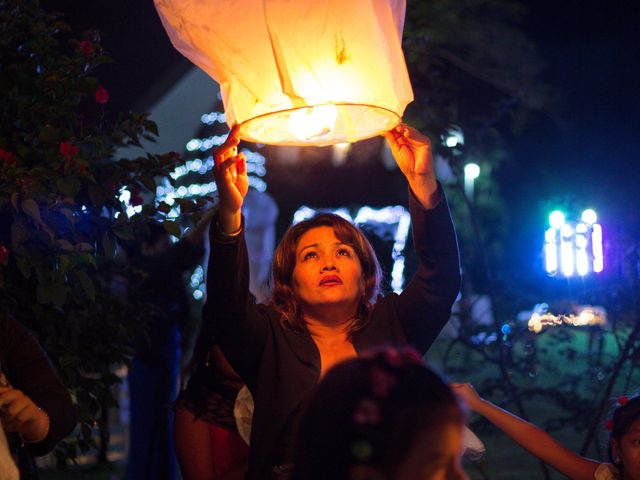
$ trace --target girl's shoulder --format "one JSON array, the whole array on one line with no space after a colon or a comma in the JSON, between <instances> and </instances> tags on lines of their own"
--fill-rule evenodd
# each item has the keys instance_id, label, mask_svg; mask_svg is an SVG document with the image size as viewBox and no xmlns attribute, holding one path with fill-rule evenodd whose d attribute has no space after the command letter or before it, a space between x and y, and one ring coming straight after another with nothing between
<instances>
[{"instance_id":1,"label":"girl's shoulder","mask_svg":"<svg viewBox=\"0 0 640 480\"><path fill-rule=\"evenodd\" d=\"M618 469L613 465L609 463L603 463L599 465L594 474L594 480L616 480L620 479L620 475Z\"/></svg>"}]
</instances>

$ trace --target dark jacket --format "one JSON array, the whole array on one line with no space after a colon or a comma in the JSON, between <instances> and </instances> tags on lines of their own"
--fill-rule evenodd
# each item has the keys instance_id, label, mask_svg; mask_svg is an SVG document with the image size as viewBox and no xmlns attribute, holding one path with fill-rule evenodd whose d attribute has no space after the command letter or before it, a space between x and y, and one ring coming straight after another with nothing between
<instances>
[{"instance_id":1,"label":"dark jacket","mask_svg":"<svg viewBox=\"0 0 640 480\"><path fill-rule=\"evenodd\" d=\"M21 391L48 414L50 421L50 428L47 436L41 442L33 443L24 442L24 447L16 434L8 434L10 450L18 454L21 479L38 478L32 457L43 455L51 451L57 443L72 431L77 421L77 411L68 392L57 376L44 351L34 337L17 321L0 311L0 369L5 375L11 386Z\"/></svg>"},{"instance_id":2,"label":"dark jacket","mask_svg":"<svg viewBox=\"0 0 640 480\"><path fill-rule=\"evenodd\" d=\"M279 313L265 305L255 304L248 288L249 280L247 252L242 233L233 240L219 238L212 229L207 291L208 298L203 320L212 324L217 340L229 362L243 379L253 395L255 404L250 451L249 479L271 479L273 466L291 461L295 428L308 398L320 378L320 354L308 331L297 331L282 325ZM459 291L460 275L456 237L444 196L434 209L424 210L411 195L409 205L412 219L414 242L420 263L416 274L400 295L392 293L379 297L368 324L353 336L353 344L357 352L382 346L410 344L425 353L449 318L451 306Z\"/></svg>"}]
</instances>

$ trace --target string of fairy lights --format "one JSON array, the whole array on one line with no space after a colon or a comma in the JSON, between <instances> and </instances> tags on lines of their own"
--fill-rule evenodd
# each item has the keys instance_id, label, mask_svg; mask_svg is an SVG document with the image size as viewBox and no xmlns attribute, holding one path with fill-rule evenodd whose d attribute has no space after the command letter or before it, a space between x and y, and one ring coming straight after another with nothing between
<instances>
[{"instance_id":1,"label":"string of fairy lights","mask_svg":"<svg viewBox=\"0 0 640 480\"><path fill-rule=\"evenodd\" d=\"M164 202L173 207L179 198L193 198L213 195L218 191L215 181L209 179L215 163L211 154L201 156L200 152L210 152L224 142L229 134L212 135L202 138L192 138L186 142L185 148L188 153L197 155L188 159L181 165L177 166L169 176L176 183L175 187L167 178L160 181L156 189L156 197L158 202ZM266 174L266 159L261 153L242 147L241 152L245 155L247 168L249 186L260 192L266 192L267 184L263 178ZM198 301L203 300L206 289L204 268L199 264L190 275L189 284L193 298ZM226 129L226 119L223 112L214 111L201 115L200 122L208 127L222 126ZM179 210L176 206L167 213L168 218L178 218ZM193 181L194 178L204 177L208 180L203 182Z\"/></svg>"}]
</instances>

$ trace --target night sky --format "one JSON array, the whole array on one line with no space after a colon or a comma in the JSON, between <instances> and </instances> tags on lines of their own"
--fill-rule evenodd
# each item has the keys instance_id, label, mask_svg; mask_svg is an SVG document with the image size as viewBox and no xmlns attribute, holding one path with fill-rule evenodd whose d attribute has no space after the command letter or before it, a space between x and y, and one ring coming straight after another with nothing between
<instances>
[{"instance_id":1,"label":"night sky","mask_svg":"<svg viewBox=\"0 0 640 480\"><path fill-rule=\"evenodd\" d=\"M550 114L532 116L531 121L519 135L508 138L511 161L498 176L508 186L503 190L520 216L534 223L543 223L547 205L572 202L579 207L591 206L601 213L603 223L637 217L635 204L639 191L640 168L637 160L640 143L637 133L640 122L639 44L635 18L630 12L632 2L574 1L525 1L529 9L523 28L538 46L547 65L543 79L555 92ZM101 79L112 95L112 108L134 107L143 97L153 97L153 82L173 70L185 68L189 65L171 46L150 2L116 0L104 1L50 0L42 2L46 7L65 12L65 18L78 31L92 27L103 31L103 44L116 62L104 70Z\"/></svg>"},{"instance_id":2,"label":"night sky","mask_svg":"<svg viewBox=\"0 0 640 480\"><path fill-rule=\"evenodd\" d=\"M631 2L567 2L537 1L528 3L531 9L526 27L548 64L544 80L557 89L557 101L553 106L558 113L557 118L540 120L531 125L512 144L514 156L519 165L537 164L539 170L545 170L544 184L539 184L536 178L520 177L528 186L527 190L558 198L573 192L576 202L592 203L593 207L613 216L619 215L634 204L639 195L640 167L638 163L640 115L639 49L637 19L630 11Z\"/></svg>"}]
</instances>

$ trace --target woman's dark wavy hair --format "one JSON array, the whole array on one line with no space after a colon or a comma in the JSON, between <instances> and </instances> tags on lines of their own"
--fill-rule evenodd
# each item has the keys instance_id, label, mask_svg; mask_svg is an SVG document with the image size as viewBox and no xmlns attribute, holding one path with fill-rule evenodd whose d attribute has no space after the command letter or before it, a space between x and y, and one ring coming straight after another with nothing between
<instances>
[{"instance_id":1,"label":"woman's dark wavy hair","mask_svg":"<svg viewBox=\"0 0 640 480\"><path fill-rule=\"evenodd\" d=\"M640 393L636 393L623 405L617 406L613 412L612 418L612 428L610 434L610 440L614 439L619 442L622 436L626 434L636 420L640 420ZM620 468L620 464L615 462L611 442L609 442L608 449L608 455L611 462Z\"/></svg>"},{"instance_id":2,"label":"woman's dark wavy hair","mask_svg":"<svg viewBox=\"0 0 640 480\"><path fill-rule=\"evenodd\" d=\"M361 263L364 293L359 306L356 318L348 331L350 335L364 327L367 323L380 290L382 274L380 266L374 250L362 231L344 218L334 214L320 214L310 219L302 221L288 229L276 249L272 269L272 294L269 305L277 310L282 316L284 323L298 331L305 330L305 326L301 306L296 300L293 288L292 276L296 263L296 250L300 237L309 230L318 227L327 226L333 228L335 236L342 242L353 248Z\"/></svg>"}]
</instances>

